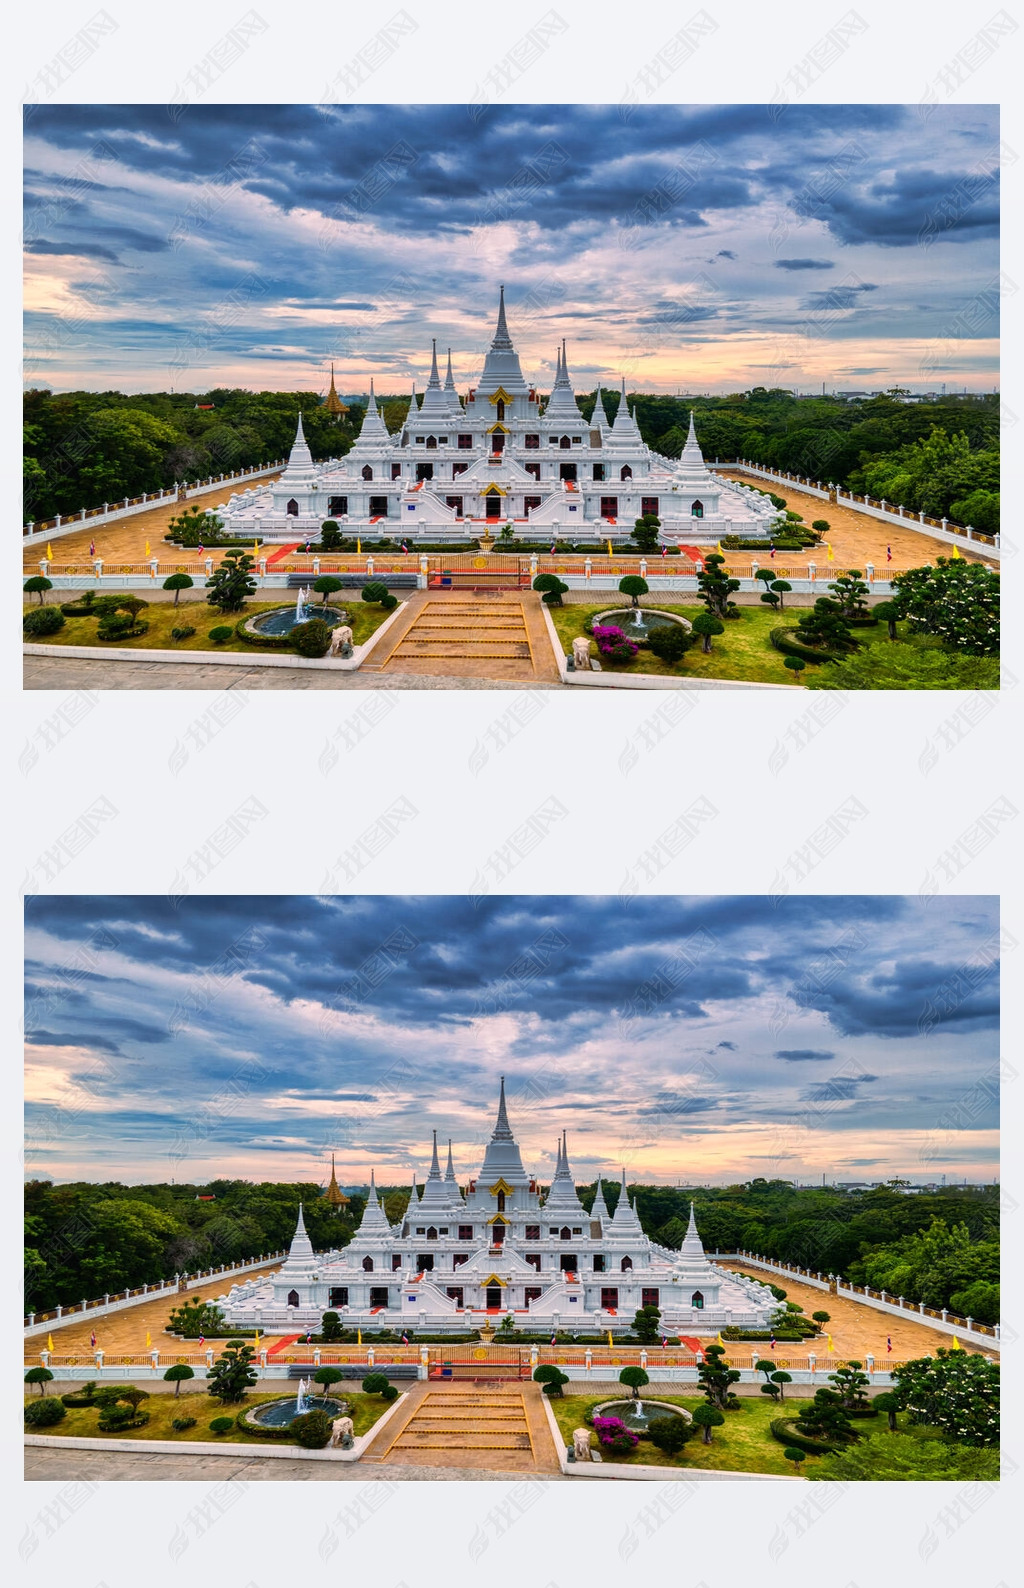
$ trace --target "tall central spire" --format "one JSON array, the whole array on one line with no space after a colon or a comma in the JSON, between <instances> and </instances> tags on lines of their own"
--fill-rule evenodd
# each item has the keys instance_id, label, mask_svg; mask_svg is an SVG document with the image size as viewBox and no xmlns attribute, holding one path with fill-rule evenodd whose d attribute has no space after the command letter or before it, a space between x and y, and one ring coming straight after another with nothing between
<instances>
[{"instance_id":1,"label":"tall central spire","mask_svg":"<svg viewBox=\"0 0 1024 1588\"><path fill-rule=\"evenodd\" d=\"M504 298L504 288L502 284L499 289L499 306L496 330L492 343L494 349L505 349L513 347L508 331L506 320Z\"/></svg>"},{"instance_id":2,"label":"tall central spire","mask_svg":"<svg viewBox=\"0 0 1024 1588\"><path fill-rule=\"evenodd\" d=\"M513 1137L507 1117L504 1082L503 1074L500 1081L500 1093L497 1119L491 1141L512 1141Z\"/></svg>"}]
</instances>

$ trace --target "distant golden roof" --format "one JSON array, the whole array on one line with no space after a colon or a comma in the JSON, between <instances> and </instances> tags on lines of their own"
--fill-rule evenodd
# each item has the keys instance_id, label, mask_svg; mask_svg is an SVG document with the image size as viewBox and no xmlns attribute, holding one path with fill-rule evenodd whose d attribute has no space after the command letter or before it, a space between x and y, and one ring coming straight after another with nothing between
<instances>
[{"instance_id":1,"label":"distant golden roof","mask_svg":"<svg viewBox=\"0 0 1024 1588\"><path fill-rule=\"evenodd\" d=\"M324 406L330 414L340 415L348 412L348 406L343 403L338 395L335 385L333 364L332 362L330 388Z\"/></svg>"}]
</instances>

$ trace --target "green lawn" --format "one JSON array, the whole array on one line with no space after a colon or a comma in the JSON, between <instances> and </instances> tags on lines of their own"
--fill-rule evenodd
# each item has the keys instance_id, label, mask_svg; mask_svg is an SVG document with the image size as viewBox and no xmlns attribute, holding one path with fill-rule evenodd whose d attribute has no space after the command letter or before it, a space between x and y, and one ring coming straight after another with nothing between
<instances>
[{"instance_id":1,"label":"green lawn","mask_svg":"<svg viewBox=\"0 0 1024 1588\"><path fill-rule=\"evenodd\" d=\"M698 641L677 665L668 665L644 648L630 665L617 668L602 660L605 671L735 680L803 686L801 681L811 673L814 664L809 664L799 679L784 666L784 656L770 645L770 630L780 626L795 626L804 608L788 608L781 616L765 607L738 607L740 616L726 623L723 635L713 637L711 654L704 654ZM571 652L572 639L583 634L585 622L615 605L615 598L596 606L570 605L549 609L565 653ZM889 643L887 626L883 622L874 627L856 628L854 634L866 648ZM660 601L657 608L691 620L706 610L702 602L680 606ZM915 644L914 637L905 632L906 624L897 624L898 637ZM592 655L597 655L596 645L592 645Z\"/></svg>"},{"instance_id":2,"label":"green lawn","mask_svg":"<svg viewBox=\"0 0 1024 1588\"><path fill-rule=\"evenodd\" d=\"M154 602L140 614L140 620L149 623L148 631L141 636L120 641L102 641L97 638L97 619L93 617L67 617L63 628L53 635L24 637L30 643L100 647L109 646L110 650L144 648L190 651L216 650L248 653L290 655L290 650L277 647L263 648L246 644L234 636L222 645L211 645L209 631L216 626L235 626L242 617L293 604L284 590L276 601L246 602L244 611L222 616L204 602L187 602L175 608L172 602ZM389 615L380 605L362 602L357 591L337 593L335 603L348 611L354 646L364 644ZM195 626L196 634L181 642L171 639L172 627ZM70 601L78 597L78 592L61 592ZM37 609L37 603L23 607L25 611Z\"/></svg>"},{"instance_id":3,"label":"green lawn","mask_svg":"<svg viewBox=\"0 0 1024 1588\"><path fill-rule=\"evenodd\" d=\"M766 1397L740 1397L740 1409L725 1413L724 1425L714 1428L712 1443L705 1446L699 1433L694 1435L678 1456L667 1456L643 1438L630 1455L618 1455L602 1450L603 1461L619 1463L746 1472L793 1476L795 1464L785 1459L783 1445L770 1434L769 1421L779 1417L793 1418L811 1401L787 1395L780 1409ZM613 1397L606 1395L596 1399L591 1395L556 1398L550 1402L566 1445L572 1444L572 1430L583 1425L584 1415ZM704 1396L663 1394L658 1386L650 1385L642 1394L693 1411L704 1402ZM898 1420L900 1431L924 1438L934 1438L938 1430L927 1427L909 1427L901 1414ZM802 1476L828 1458L809 1455L800 1465ZM866 1420L861 1426L884 1429L887 1421L881 1413L877 1419ZM592 1445L597 1448L597 1436L592 1434ZM627 1398L630 1392L624 1388L622 1398Z\"/></svg>"},{"instance_id":4,"label":"green lawn","mask_svg":"<svg viewBox=\"0 0 1024 1588\"><path fill-rule=\"evenodd\" d=\"M281 1398L284 1391L250 1392L243 1404L224 1406L207 1393L197 1390L186 1394L183 1390L176 1398L172 1393L154 1392L139 1407L150 1414L150 1421L142 1428L106 1433L98 1429L98 1409L68 1408L65 1418L57 1424L37 1429L26 1425L25 1432L31 1434L116 1439L194 1441L218 1440L269 1446L292 1442L287 1440L263 1440L236 1427L226 1434L212 1434L209 1426L212 1419L222 1416L234 1416L245 1407ZM369 1395L336 1385L330 1391L337 1399L347 1401L357 1437L370 1429L389 1407L378 1395ZM196 1417L196 1426L182 1432L171 1429L171 1420L180 1417Z\"/></svg>"}]
</instances>

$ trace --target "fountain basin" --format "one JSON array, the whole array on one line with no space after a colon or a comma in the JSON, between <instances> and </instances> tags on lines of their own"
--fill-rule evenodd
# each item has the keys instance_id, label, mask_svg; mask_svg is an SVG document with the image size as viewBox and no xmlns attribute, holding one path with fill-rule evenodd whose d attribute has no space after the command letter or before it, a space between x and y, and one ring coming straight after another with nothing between
<instances>
[{"instance_id":1,"label":"fountain basin","mask_svg":"<svg viewBox=\"0 0 1024 1588\"><path fill-rule=\"evenodd\" d=\"M652 1421L661 1418L676 1416L691 1422L691 1414L686 1410L677 1406L643 1397L639 1400L615 1400L594 1408L593 1416L618 1417L630 1431L637 1434L645 1434Z\"/></svg>"},{"instance_id":2,"label":"fountain basin","mask_svg":"<svg viewBox=\"0 0 1024 1588\"><path fill-rule=\"evenodd\" d=\"M298 1414L296 1410L296 1395L291 1395L276 1400L263 1403L246 1412L245 1421L261 1427L274 1428L287 1428ZM327 1412L333 1419L343 1414L343 1403L332 1397L308 1396L304 1403L304 1411L321 1410Z\"/></svg>"},{"instance_id":3,"label":"fountain basin","mask_svg":"<svg viewBox=\"0 0 1024 1588\"><path fill-rule=\"evenodd\" d=\"M655 628L678 626L688 631L691 627L689 621L677 615L653 608L635 608L609 610L594 616L593 623L599 625L607 624L620 627L627 638L632 639L647 637Z\"/></svg>"},{"instance_id":4,"label":"fountain basin","mask_svg":"<svg viewBox=\"0 0 1024 1588\"><path fill-rule=\"evenodd\" d=\"M294 606L281 607L256 615L245 623L246 632L258 635L281 636L289 634L298 624L315 618L324 622L331 628L349 621L350 614L345 610L316 603L305 609L305 614L301 619L297 618Z\"/></svg>"}]
</instances>

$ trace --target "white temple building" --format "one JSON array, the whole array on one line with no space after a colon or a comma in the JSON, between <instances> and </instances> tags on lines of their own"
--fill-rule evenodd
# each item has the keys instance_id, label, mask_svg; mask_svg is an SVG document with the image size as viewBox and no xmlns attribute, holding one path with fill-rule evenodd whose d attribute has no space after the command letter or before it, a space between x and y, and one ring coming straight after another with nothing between
<instances>
[{"instance_id":1,"label":"white temple building","mask_svg":"<svg viewBox=\"0 0 1024 1588\"><path fill-rule=\"evenodd\" d=\"M457 541L510 527L515 537L623 542L643 513L660 517L662 544L714 544L727 534L768 539L784 516L756 489L717 477L704 462L691 414L688 438L679 458L665 458L646 445L627 405L624 378L614 424L607 420L600 388L589 422L580 413L570 376L564 342L558 352L556 378L546 403L524 374L508 330L502 287L496 329L479 379L463 401L456 388L449 349L445 379L441 382L435 341L429 383L419 403L415 391L402 429L390 435L377 406L373 384L359 437L344 458L313 462L300 419L287 467L277 481L236 494L215 509L230 535L263 542L317 540L324 520L336 520L344 533L403 541Z\"/></svg>"},{"instance_id":2,"label":"white temple building","mask_svg":"<svg viewBox=\"0 0 1024 1588\"><path fill-rule=\"evenodd\" d=\"M319 1328L324 1310L336 1310L349 1328L463 1332L480 1327L490 1315L512 1313L521 1331L627 1332L639 1307L658 1306L666 1334L713 1333L730 1324L765 1329L778 1305L767 1285L718 1268L705 1254L691 1209L688 1231L679 1251L662 1247L646 1236L627 1194L625 1171L614 1215L608 1213L600 1185L589 1213L579 1201L563 1134L558 1149L556 1172L545 1197L524 1166L508 1118L502 1077L497 1119L479 1172L464 1189L458 1184L449 1143L446 1171L441 1173L435 1132L430 1171L421 1192L414 1177L411 1198L401 1221L390 1225L372 1179L360 1230L343 1250L314 1254L301 1211L288 1256L277 1273L236 1285L217 1301L229 1326L288 1332Z\"/></svg>"}]
</instances>

